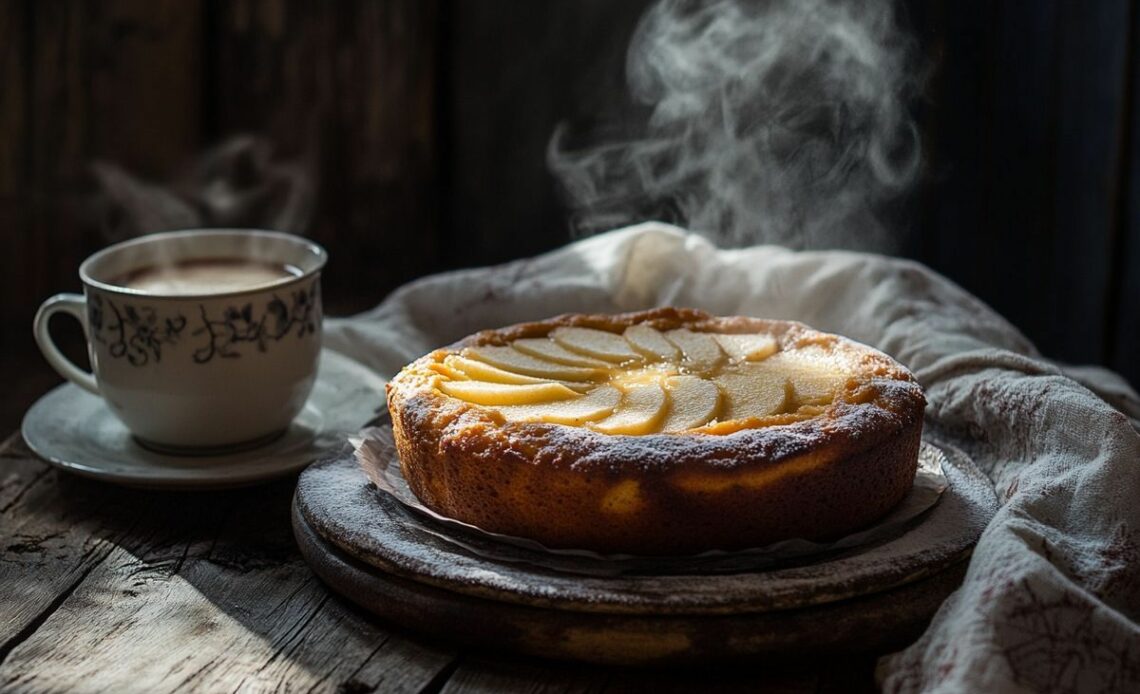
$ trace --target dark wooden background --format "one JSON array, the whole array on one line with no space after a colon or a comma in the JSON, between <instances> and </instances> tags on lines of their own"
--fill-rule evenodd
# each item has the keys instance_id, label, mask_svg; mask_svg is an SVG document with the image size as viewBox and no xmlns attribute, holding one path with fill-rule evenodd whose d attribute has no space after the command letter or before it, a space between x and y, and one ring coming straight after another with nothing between
<instances>
[{"instance_id":1,"label":"dark wooden background","mask_svg":"<svg viewBox=\"0 0 1140 694\"><path fill-rule=\"evenodd\" d=\"M604 113L622 98L624 46L647 1L592 0L347 0L328 4L275 0L0 0L0 353L18 378L6 402L4 428L14 427L23 408L55 380L34 351L28 327L38 302L58 290L78 290L78 261L111 239L106 206L91 175L92 161L109 161L153 184L177 180L204 150L237 134L258 134L273 147L275 158L299 164L315 184L316 204L307 231L333 254L325 292L333 311L346 312L373 305L395 286L428 272L505 260L553 248L569 240L567 212L543 161L548 138L557 123ZM1127 0L1002 2L983 0L912 0L903 7L932 71L924 100L916 106L929 162L907 223L900 230L903 250L974 291L1026 332L1049 356L1069 361L1106 364L1140 383L1135 347L1140 336L1140 137L1137 2Z\"/></svg>"}]
</instances>

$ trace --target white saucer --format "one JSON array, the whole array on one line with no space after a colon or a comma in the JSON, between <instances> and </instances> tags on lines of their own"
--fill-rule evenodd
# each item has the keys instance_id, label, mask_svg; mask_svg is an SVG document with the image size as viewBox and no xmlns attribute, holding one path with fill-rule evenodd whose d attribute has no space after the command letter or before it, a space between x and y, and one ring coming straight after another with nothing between
<instances>
[{"instance_id":1,"label":"white saucer","mask_svg":"<svg viewBox=\"0 0 1140 694\"><path fill-rule=\"evenodd\" d=\"M241 486L292 473L341 446L384 407L384 380L366 367L343 355L325 348L321 355L318 377L305 408L282 437L255 449L214 456L180 456L158 453L141 447L99 398L69 383L59 386L39 399L27 412L22 422L22 435L31 449L48 463L64 470L95 479L141 488L198 489Z\"/></svg>"}]
</instances>

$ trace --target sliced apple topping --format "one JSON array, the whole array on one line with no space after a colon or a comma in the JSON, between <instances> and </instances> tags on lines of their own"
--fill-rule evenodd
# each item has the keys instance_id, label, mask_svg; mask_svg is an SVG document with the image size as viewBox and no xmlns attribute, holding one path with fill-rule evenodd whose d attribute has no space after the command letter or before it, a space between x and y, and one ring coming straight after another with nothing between
<instances>
[{"instance_id":1,"label":"sliced apple topping","mask_svg":"<svg viewBox=\"0 0 1140 694\"><path fill-rule=\"evenodd\" d=\"M786 378L772 378L766 373L748 373L732 372L719 375L714 380L724 396L722 411L718 419L725 421L755 417L765 417L780 413L784 410L787 399Z\"/></svg>"},{"instance_id":2,"label":"sliced apple topping","mask_svg":"<svg viewBox=\"0 0 1140 694\"><path fill-rule=\"evenodd\" d=\"M445 360L442 366L463 376L471 379L496 383L517 384L533 384L551 382L547 379L525 375L499 368L485 362L456 355L450 355ZM432 366L433 370L439 371L436 364Z\"/></svg>"},{"instance_id":3,"label":"sliced apple topping","mask_svg":"<svg viewBox=\"0 0 1140 694\"><path fill-rule=\"evenodd\" d=\"M778 344L774 336L761 334L715 334L714 338L733 361L757 361L762 360L774 354L778 348Z\"/></svg>"},{"instance_id":4,"label":"sliced apple topping","mask_svg":"<svg viewBox=\"0 0 1140 694\"><path fill-rule=\"evenodd\" d=\"M603 385L578 398L543 404L502 406L494 408L508 421L523 422L541 422L579 426L605 418L611 414L621 401L622 392L614 386Z\"/></svg>"},{"instance_id":5,"label":"sliced apple topping","mask_svg":"<svg viewBox=\"0 0 1140 694\"><path fill-rule=\"evenodd\" d=\"M559 343L547 338L525 338L514 341L512 345L515 349L535 357L566 365L596 368L609 368L609 362L579 353L570 351Z\"/></svg>"},{"instance_id":6,"label":"sliced apple topping","mask_svg":"<svg viewBox=\"0 0 1140 694\"><path fill-rule=\"evenodd\" d=\"M846 384L848 368L828 352L812 345L781 352L778 338L767 334L719 334L680 329L663 332L646 325L634 325L619 334L582 327L560 327L545 337L519 339L510 344L470 347L431 365L439 390L450 396L495 409L510 421L555 423L589 427L601 433L633 435L726 427L734 431L752 425L747 420L788 413L818 414Z\"/></svg>"},{"instance_id":7,"label":"sliced apple topping","mask_svg":"<svg viewBox=\"0 0 1140 694\"><path fill-rule=\"evenodd\" d=\"M720 409L721 399L720 389L714 383L695 376L687 375L668 377L665 382L670 401L669 409L660 429L666 432L675 432L700 427L714 418Z\"/></svg>"},{"instance_id":8,"label":"sliced apple topping","mask_svg":"<svg viewBox=\"0 0 1140 694\"><path fill-rule=\"evenodd\" d=\"M597 385L592 381L561 381L514 373L475 359L470 359L453 354L443 360L443 364L433 364L430 368L437 373L448 374L454 374L455 380L469 379L475 381L487 381L491 383L510 383L518 385L523 385L529 383L560 383L570 389L583 393Z\"/></svg>"},{"instance_id":9,"label":"sliced apple topping","mask_svg":"<svg viewBox=\"0 0 1140 694\"><path fill-rule=\"evenodd\" d=\"M669 331L664 335L682 351L685 365L696 371L708 371L717 367L724 358L724 354L717 342L710 334L691 331L687 329L678 329Z\"/></svg>"},{"instance_id":10,"label":"sliced apple topping","mask_svg":"<svg viewBox=\"0 0 1140 694\"><path fill-rule=\"evenodd\" d=\"M613 414L591 425L595 430L609 434L642 435L656 431L659 423L666 411L667 399L665 392L660 385L655 383L632 386L625 393L619 405Z\"/></svg>"},{"instance_id":11,"label":"sliced apple topping","mask_svg":"<svg viewBox=\"0 0 1140 694\"><path fill-rule=\"evenodd\" d=\"M439 384L439 389L446 394L472 403L484 405L522 405L544 403L576 397L581 395L561 384L552 382L520 385L465 380L461 381L444 381Z\"/></svg>"},{"instance_id":12,"label":"sliced apple topping","mask_svg":"<svg viewBox=\"0 0 1140 694\"><path fill-rule=\"evenodd\" d=\"M661 332L649 326L638 324L627 327L622 335L635 350L652 360L675 362L680 360L681 354L676 346L667 340Z\"/></svg>"},{"instance_id":13,"label":"sliced apple topping","mask_svg":"<svg viewBox=\"0 0 1140 694\"><path fill-rule=\"evenodd\" d=\"M821 350L799 350L779 353L756 365L763 365L768 373L773 374L779 373L787 377L792 386L797 404L804 405L829 404L834 398L835 394L844 387L849 376L848 370Z\"/></svg>"},{"instance_id":14,"label":"sliced apple topping","mask_svg":"<svg viewBox=\"0 0 1140 694\"><path fill-rule=\"evenodd\" d=\"M468 375L457 369L446 361L443 363L436 363L429 366L431 370L441 375L453 380L466 380Z\"/></svg>"},{"instance_id":15,"label":"sliced apple topping","mask_svg":"<svg viewBox=\"0 0 1140 694\"><path fill-rule=\"evenodd\" d=\"M589 367L578 367L560 364L525 354L509 346L484 346L464 349L464 354L503 369L526 375L555 380L576 381L599 380L607 375L605 370Z\"/></svg>"},{"instance_id":16,"label":"sliced apple topping","mask_svg":"<svg viewBox=\"0 0 1140 694\"><path fill-rule=\"evenodd\" d=\"M569 350L614 363L637 362L643 361L643 357L638 353L624 337L601 330L578 327L558 327L549 335L557 342Z\"/></svg>"}]
</instances>

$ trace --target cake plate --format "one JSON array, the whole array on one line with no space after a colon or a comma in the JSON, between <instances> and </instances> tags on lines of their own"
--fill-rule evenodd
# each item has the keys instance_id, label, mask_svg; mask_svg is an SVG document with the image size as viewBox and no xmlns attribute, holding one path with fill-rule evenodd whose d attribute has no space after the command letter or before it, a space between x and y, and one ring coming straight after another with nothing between
<instances>
[{"instance_id":1,"label":"cake plate","mask_svg":"<svg viewBox=\"0 0 1140 694\"><path fill-rule=\"evenodd\" d=\"M318 576L334 590L374 614L409 629L469 647L593 663L636 664L733 662L768 655L869 651L898 647L916 638L944 599L960 584L971 549L999 505L990 483L964 454L947 445L935 443L945 456L942 468L950 484L937 504L905 533L875 545L793 566L735 573L604 575L551 568L542 553L471 535L454 541L456 530L413 511L372 487L349 449L309 467L299 479L293 505L293 526L302 553ZM494 551L479 551L484 542L495 542Z\"/></svg>"}]
</instances>

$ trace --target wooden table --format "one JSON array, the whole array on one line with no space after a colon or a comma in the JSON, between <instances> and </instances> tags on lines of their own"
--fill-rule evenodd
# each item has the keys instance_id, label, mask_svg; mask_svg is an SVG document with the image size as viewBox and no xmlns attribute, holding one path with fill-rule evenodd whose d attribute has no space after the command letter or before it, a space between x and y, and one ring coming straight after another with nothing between
<instances>
[{"instance_id":1,"label":"wooden table","mask_svg":"<svg viewBox=\"0 0 1140 694\"><path fill-rule=\"evenodd\" d=\"M208 493L149 492L116 487L58 472L35 458L17 434L0 444L0 691L198 691L463 692L694 691L872 691L875 654L757 663L751 668L661 671L589 667L468 652L388 627L327 590L300 558L290 529L289 512L295 477L248 489Z\"/></svg>"}]
</instances>

